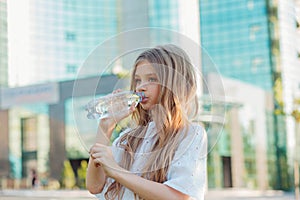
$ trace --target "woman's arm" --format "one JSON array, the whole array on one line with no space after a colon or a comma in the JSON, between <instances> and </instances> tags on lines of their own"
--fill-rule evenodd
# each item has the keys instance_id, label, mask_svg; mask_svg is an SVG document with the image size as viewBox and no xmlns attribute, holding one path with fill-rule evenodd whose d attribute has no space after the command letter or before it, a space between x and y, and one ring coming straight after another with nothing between
<instances>
[{"instance_id":1,"label":"woman's arm","mask_svg":"<svg viewBox=\"0 0 300 200\"><path fill-rule=\"evenodd\" d=\"M87 170L86 181L86 186L90 193L95 194L102 192L106 180L106 176L103 169L101 165L96 163L94 157L90 156ZM113 130L112 126L109 128L102 124L104 123L100 123L98 129L97 134L96 141L98 144L109 145L109 139L111 135ZM108 130L106 132L106 134L104 130ZM91 149L95 147L95 145L91 148Z\"/></svg>"},{"instance_id":2,"label":"woman's arm","mask_svg":"<svg viewBox=\"0 0 300 200\"><path fill-rule=\"evenodd\" d=\"M135 193L142 198L146 200L158 200L156 199L165 200L163 199L170 200L170 199L175 200L179 199L182 200L187 200L191 198L187 195L182 193L166 185L145 179L139 176L133 174L129 172L119 171L115 173L114 174L112 178L113 178L121 184Z\"/></svg>"},{"instance_id":3,"label":"woman's arm","mask_svg":"<svg viewBox=\"0 0 300 200\"><path fill-rule=\"evenodd\" d=\"M111 177L122 185L138 195L142 198L148 200L155 199L153 200L161 199L159 200L170 199L174 200L179 199L189 199L189 196L182 193L164 184L148 180L134 174L120 167L115 161L112 155L111 149L107 146L98 144L92 148L91 156L96 159L94 159L95 163L101 164L103 170L107 177Z\"/></svg>"},{"instance_id":4,"label":"woman's arm","mask_svg":"<svg viewBox=\"0 0 300 200\"><path fill-rule=\"evenodd\" d=\"M127 110L127 109L122 112L118 112L118 115L113 115L109 118L101 119L99 124L95 143L91 148L89 153L90 153L89 163L88 165L86 179L86 186L90 193L95 194L101 193L104 187L106 181L106 177L107 177L102 166L99 162L97 157L96 157L92 155L100 151L99 146L103 145L107 147L110 143L110 138L116 124L123 119L131 114L135 109L135 104L132 104L129 110ZM113 93L119 92L121 90L117 90ZM111 154L111 158L113 159L113 157Z\"/></svg>"},{"instance_id":5,"label":"woman's arm","mask_svg":"<svg viewBox=\"0 0 300 200\"><path fill-rule=\"evenodd\" d=\"M94 159L90 157L87 171L86 180L86 187L91 194L96 194L101 193L105 184L106 177L104 172L101 166L98 167L94 165L93 160Z\"/></svg>"},{"instance_id":6,"label":"woman's arm","mask_svg":"<svg viewBox=\"0 0 300 200\"><path fill-rule=\"evenodd\" d=\"M105 174L114 179L122 185L138 195L144 199L191 199L196 197L200 199L204 199L204 193L206 177L206 167L207 145L207 140L205 131L202 127L198 126L190 129L188 136L181 143L178 148L177 152L174 157L178 162L173 163L168 170L172 178L162 184L145 179L130 172L120 167L114 160L112 155L111 148L104 145L97 145L97 151L92 150L91 155L95 158L95 163L101 164ZM184 152L185 156L182 156Z\"/></svg>"}]
</instances>

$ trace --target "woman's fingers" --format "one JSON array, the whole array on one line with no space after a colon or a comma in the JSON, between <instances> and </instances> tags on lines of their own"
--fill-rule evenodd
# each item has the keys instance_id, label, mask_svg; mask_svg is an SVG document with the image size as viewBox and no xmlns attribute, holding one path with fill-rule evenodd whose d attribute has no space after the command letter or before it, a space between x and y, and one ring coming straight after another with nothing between
<instances>
[{"instance_id":1,"label":"woman's fingers","mask_svg":"<svg viewBox=\"0 0 300 200\"><path fill-rule=\"evenodd\" d=\"M93 160L95 167L99 167L103 165L102 164L100 160L98 159L94 159L94 162Z\"/></svg>"},{"instance_id":2,"label":"woman's fingers","mask_svg":"<svg viewBox=\"0 0 300 200\"><path fill-rule=\"evenodd\" d=\"M101 144L97 144L97 143L91 148L90 153L90 154L93 164L94 162L95 167L97 167L101 166L104 171L105 174L109 177L113 177L116 171L124 170L118 165L113 156L111 148L108 146L107 146Z\"/></svg>"},{"instance_id":3,"label":"woman's fingers","mask_svg":"<svg viewBox=\"0 0 300 200\"><path fill-rule=\"evenodd\" d=\"M130 114L133 113L136 108L136 102L133 102L129 109Z\"/></svg>"},{"instance_id":4,"label":"woman's fingers","mask_svg":"<svg viewBox=\"0 0 300 200\"><path fill-rule=\"evenodd\" d=\"M118 122L130 115L133 111L128 112L128 102L123 99L120 99L120 97L113 97L112 96L111 101L108 105L108 110L107 110L109 114L105 117L100 120L99 127L104 131L113 129ZM113 91L112 94L114 94L122 92L122 90L121 89L117 89Z\"/></svg>"},{"instance_id":5,"label":"woman's fingers","mask_svg":"<svg viewBox=\"0 0 300 200\"><path fill-rule=\"evenodd\" d=\"M108 146L100 143L95 143L90 149L89 153L91 154L102 150L110 148Z\"/></svg>"},{"instance_id":6,"label":"woman's fingers","mask_svg":"<svg viewBox=\"0 0 300 200\"><path fill-rule=\"evenodd\" d=\"M97 152L99 153L95 153L91 154L91 157L95 159L102 158L104 154L104 152Z\"/></svg>"},{"instance_id":7,"label":"woman's fingers","mask_svg":"<svg viewBox=\"0 0 300 200\"><path fill-rule=\"evenodd\" d=\"M97 143L91 148L89 153L92 158L95 159L100 159L110 157L112 156L112 153L110 147L108 146Z\"/></svg>"},{"instance_id":8,"label":"woman's fingers","mask_svg":"<svg viewBox=\"0 0 300 200\"><path fill-rule=\"evenodd\" d=\"M103 160L105 156L105 155L109 154L107 152L107 146L100 144L96 143L90 150L90 155L93 160L95 166L97 167L102 166Z\"/></svg>"}]
</instances>

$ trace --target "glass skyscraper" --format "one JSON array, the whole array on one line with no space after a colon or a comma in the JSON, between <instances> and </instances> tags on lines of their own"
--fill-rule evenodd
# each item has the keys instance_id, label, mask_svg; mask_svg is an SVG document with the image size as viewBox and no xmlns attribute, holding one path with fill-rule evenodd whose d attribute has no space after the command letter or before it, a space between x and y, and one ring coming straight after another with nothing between
<instances>
[{"instance_id":1,"label":"glass skyscraper","mask_svg":"<svg viewBox=\"0 0 300 200\"><path fill-rule=\"evenodd\" d=\"M10 71L8 81L9 87L21 87L21 93L33 92L27 89L38 87L42 84L61 82L58 86L66 84L75 79L99 76L104 74L99 72L103 67L103 59L115 54L121 44L114 44L112 49L108 48L98 57L93 66L78 77L77 74L87 58L95 48L108 40L114 40L117 34L137 28L152 27L154 30L150 36L153 41L151 44L169 43L177 39L168 34L168 30L176 32L186 32L191 39L199 38L199 34L188 34L199 30L199 23L186 31L185 17L198 14L198 6L195 2L188 7L186 3L175 1L149 1L91 0L86 1L68 0L59 1L27 0L22 1L10 0L7 4L7 15L8 31L2 37L8 37L8 65ZM55 174L54 178L59 177L63 159L82 159L86 153L76 135L76 126L84 123L74 123L74 113L82 113L82 118L85 117L81 106L75 107L72 101L85 103L93 97L85 96L76 98L69 97L58 103L60 107L56 110L56 105L49 105L44 102L22 105L12 105L5 116L9 118L7 135L9 135L10 163L10 177L20 179L28 178L31 168L36 168L41 175L50 171ZM54 154L58 158L55 166L51 164ZM6 24L5 12L1 11L1 16ZM56 150L61 148L66 151L55 154ZM189 15L179 15L180 9ZM107 74L114 73L111 68L106 70ZM131 40L125 45L129 45L137 41ZM167 31L156 31L155 28L160 28ZM63 89L70 92L73 88ZM142 39L148 36L138 35ZM59 120L50 116L59 116ZM189 7L194 8L192 13ZM181 4L186 4L183 9ZM59 133L57 137L52 135ZM193 22L199 20L194 18ZM56 115L57 111L62 113Z\"/></svg>"},{"instance_id":2,"label":"glass skyscraper","mask_svg":"<svg viewBox=\"0 0 300 200\"><path fill-rule=\"evenodd\" d=\"M26 85L44 82L69 80L76 78L76 74L88 56L97 46L123 32L137 28L151 27L152 29L159 28L180 32L184 32L188 15L192 15L198 10L190 10L187 3L176 1L167 0L162 2L158 1L147 1L143 2L137 1L123 1L115 0L111 1L101 0L94 1L90 0L84 2L80 1L64 0L59 2L52 0L46 2L41 0L26 0L21 2L14 0L8 1L8 15L9 59L10 72L9 79L9 85L13 87ZM175 40L172 36L167 34L161 35L159 31L153 31L152 40L158 43L162 43L171 42ZM118 47L121 44L116 44L117 47L110 49L108 47L102 56L109 55L117 55ZM94 76L97 70L90 70L86 76ZM178 14L183 10L182 6L187 10L184 15ZM194 39L200 35L191 34L188 36ZM94 68L101 68L101 56L98 61L99 65ZM199 24L190 29L198 30Z\"/></svg>"},{"instance_id":3,"label":"glass skyscraper","mask_svg":"<svg viewBox=\"0 0 300 200\"><path fill-rule=\"evenodd\" d=\"M113 35L117 34L118 29L117 20L117 5L116 1L107 1L103 0L91 1L74 1L70 0L56 1L29 0L21 1L12 0L7 2L7 19L6 16L6 1L1 1L0 4L1 11L0 15L1 27L0 39L4 41L8 41L9 50L5 50L6 56L0 51L1 58L0 65L2 71L5 63L9 66L9 75L6 79L8 87L14 87L31 85L36 88L35 84L45 84L76 79L77 73L84 61L95 47L100 44ZM37 169L39 173L46 173L49 169L49 151L51 151L49 138L52 136L49 130L49 121L54 120L49 118L50 106L42 102L39 102L34 104L16 105L9 108L8 120L9 134L10 177L18 179L28 177L31 169ZM70 135L65 143L70 144L77 138L76 134ZM94 72L101 67L101 57L99 59L98 65L89 71ZM107 48L102 56L106 56L112 54L112 50ZM67 121L74 114L70 112L66 114ZM66 103L67 111L72 108L71 104ZM6 43L1 43L1 50L6 48ZM98 74L89 73L84 76L97 76ZM1 76L7 75L1 71ZM8 24L6 34L6 26L1 26ZM73 146L67 145L67 149ZM71 126L66 123L66 127Z\"/></svg>"},{"instance_id":4,"label":"glass skyscraper","mask_svg":"<svg viewBox=\"0 0 300 200\"><path fill-rule=\"evenodd\" d=\"M148 27L168 29L174 31L180 31L180 16L177 14L179 10L179 3L176 1L166 1L162 2L156 1L138 2L121 1L115 0L111 1L101 0L94 1L90 0L84 2L80 1L64 0L59 2L52 0L48 1L36 0L27 0L20 2L13 0L8 3L9 16L8 21L9 25L9 62L10 68L9 85L13 87L51 81L59 81L68 80L76 78L77 73L85 60L95 48L123 31L127 31L134 28L139 28ZM171 35L153 35L153 40L165 42L172 42L173 38L166 39ZM110 55L116 55L117 48L107 49L103 54ZM90 70L86 76L93 76L97 70ZM101 67L101 58L99 58L99 65L94 67ZM142 10L146 13L137 13Z\"/></svg>"},{"instance_id":5,"label":"glass skyscraper","mask_svg":"<svg viewBox=\"0 0 300 200\"><path fill-rule=\"evenodd\" d=\"M266 90L272 90L272 77L271 73L272 69L270 58L270 42L268 26L268 17L266 1L240 1L236 0L224 1L215 1L203 0L200 1L201 35L201 43L204 49L206 49L211 56L223 76L241 80L248 83L256 85Z\"/></svg>"},{"instance_id":6,"label":"glass skyscraper","mask_svg":"<svg viewBox=\"0 0 300 200\"><path fill-rule=\"evenodd\" d=\"M245 186L263 188L270 187L279 189L286 189L290 187L291 181L288 174L289 168L289 159L293 158L289 152L291 137L295 131L292 120L289 116L292 98L299 90L299 70L299 57L297 58L296 20L294 1L269 1L249 0L245 1L233 0L228 1L208 0L200 0L201 45L208 52L224 79L232 79L241 82L231 85L227 95L235 95L244 84L255 87L257 91L261 90L264 94L255 98L266 98L261 103L265 118L262 122L258 120L259 116L246 109L251 106L249 101L239 109L240 118L236 119L239 127L235 127L241 130L240 140L243 140L242 152L237 159L232 157L229 146L226 151L218 149L221 162L209 156L209 174L218 174L218 170L212 166L220 166L224 170L222 175L209 176L210 187ZM233 160L242 159L240 175L246 179L232 180L223 173L230 168L229 172L235 172L237 166L231 166L225 159ZM206 66L207 61L203 58L203 69L205 75L210 72ZM227 133L227 140L232 141L234 136ZM248 91L249 99L257 95ZM254 130L261 124L263 128L266 124L266 128ZM222 139L219 148L224 147ZM269 174L265 178L261 178L263 174ZM253 110L259 106L252 105ZM225 86L229 81L224 81ZM247 117L249 121L245 121Z\"/></svg>"},{"instance_id":7,"label":"glass skyscraper","mask_svg":"<svg viewBox=\"0 0 300 200\"><path fill-rule=\"evenodd\" d=\"M7 4L6 0L0 0L0 86L7 86L8 78L8 64L7 45Z\"/></svg>"},{"instance_id":8,"label":"glass skyscraper","mask_svg":"<svg viewBox=\"0 0 300 200\"><path fill-rule=\"evenodd\" d=\"M246 1L232 0L228 1L208 0L200 0L200 9L201 44L211 57L217 68L224 79L229 79L241 81L240 86L236 84L236 87L244 87L248 89L241 89L251 91L245 84L254 85L257 87L270 92L272 91L272 67L270 53L270 40L269 35L267 6L266 1ZM217 146L208 158L208 170L210 175L208 181L209 187L257 187L264 188L267 183L266 178L260 186L258 182L258 170L261 169L266 173L266 151L260 152L263 156L263 165L259 168L256 161L256 146L254 137L258 124L255 117L248 116L250 111L244 117L240 116L246 108L252 106L242 102L242 106L236 114L241 117L231 116L230 111L228 115L228 121L225 125L224 131L221 134L221 138ZM210 69L206 67L208 62L204 57L203 62L203 73L208 75ZM257 95L256 89L253 89L252 95ZM235 128L239 131L233 135L232 133ZM235 120L238 126L229 122ZM232 98L230 95L235 95L227 93L227 97ZM244 180L237 178L237 176L244 177ZM261 130L262 134L266 134L265 130ZM238 92L238 88L232 90ZM235 145L240 149L235 149ZM225 85L225 87L234 87ZM228 80L223 83L227 84Z\"/></svg>"},{"instance_id":9,"label":"glass skyscraper","mask_svg":"<svg viewBox=\"0 0 300 200\"><path fill-rule=\"evenodd\" d=\"M8 2L10 19L9 17L10 31L10 57L12 72L10 79L10 86L17 86L50 81L58 81L74 79L83 62L94 48L105 40L113 35L117 34L118 29L117 22L117 5L116 1L107 1L103 0L91 1L76 1L68 0L58 1L26 0L21 3L13 0ZM106 53L110 54L110 49L107 49ZM21 12L18 7L22 8Z\"/></svg>"}]
</instances>

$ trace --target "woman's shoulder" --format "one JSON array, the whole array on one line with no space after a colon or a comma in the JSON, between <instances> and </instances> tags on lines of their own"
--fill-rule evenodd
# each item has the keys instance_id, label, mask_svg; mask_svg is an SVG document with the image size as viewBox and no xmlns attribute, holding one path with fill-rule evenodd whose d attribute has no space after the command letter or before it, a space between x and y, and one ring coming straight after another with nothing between
<instances>
[{"instance_id":1,"label":"woman's shoulder","mask_svg":"<svg viewBox=\"0 0 300 200\"><path fill-rule=\"evenodd\" d=\"M189 128L193 128L194 130L203 131L204 131L204 128L202 124L194 122L190 123L188 126Z\"/></svg>"},{"instance_id":2,"label":"woman's shoulder","mask_svg":"<svg viewBox=\"0 0 300 200\"><path fill-rule=\"evenodd\" d=\"M182 132L182 138L179 144L177 151L178 156L180 156L188 151L193 151L193 149L204 148L205 151L207 140L206 132L202 125L198 124L190 124L185 131Z\"/></svg>"},{"instance_id":3,"label":"woman's shoulder","mask_svg":"<svg viewBox=\"0 0 300 200\"><path fill-rule=\"evenodd\" d=\"M186 128L184 132L185 138L188 139L194 138L195 140L195 137L200 138L204 137L206 136L206 132L204 128L201 124L197 123L193 123L189 124Z\"/></svg>"}]
</instances>

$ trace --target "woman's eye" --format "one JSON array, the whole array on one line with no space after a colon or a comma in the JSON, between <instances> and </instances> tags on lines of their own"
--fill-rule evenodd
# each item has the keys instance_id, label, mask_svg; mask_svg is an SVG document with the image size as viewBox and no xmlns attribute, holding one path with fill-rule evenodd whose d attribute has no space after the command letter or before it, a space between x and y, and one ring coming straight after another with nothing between
<instances>
[{"instance_id":1,"label":"woman's eye","mask_svg":"<svg viewBox=\"0 0 300 200\"><path fill-rule=\"evenodd\" d=\"M135 83L138 84L140 84L141 80L139 79L135 79Z\"/></svg>"},{"instance_id":2,"label":"woman's eye","mask_svg":"<svg viewBox=\"0 0 300 200\"><path fill-rule=\"evenodd\" d=\"M157 78L149 78L149 82L157 82Z\"/></svg>"}]
</instances>

